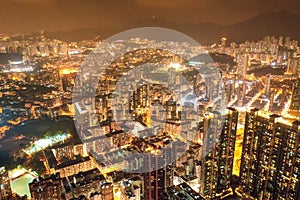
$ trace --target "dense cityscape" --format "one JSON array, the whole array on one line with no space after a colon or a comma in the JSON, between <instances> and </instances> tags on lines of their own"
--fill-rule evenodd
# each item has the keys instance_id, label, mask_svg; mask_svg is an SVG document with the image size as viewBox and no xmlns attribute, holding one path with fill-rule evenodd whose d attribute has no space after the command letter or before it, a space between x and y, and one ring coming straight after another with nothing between
<instances>
[{"instance_id":1,"label":"dense cityscape","mask_svg":"<svg viewBox=\"0 0 300 200\"><path fill-rule=\"evenodd\" d=\"M300 200L300 0L295 0L142 0L0 0L0 200Z\"/></svg>"},{"instance_id":2,"label":"dense cityscape","mask_svg":"<svg viewBox=\"0 0 300 200\"><path fill-rule=\"evenodd\" d=\"M300 70L299 66L300 48L297 41L289 37L266 36L257 41L245 41L241 43L228 42L226 38L221 38L218 43L204 46L174 41L157 41L145 38L133 38L118 40L108 44L98 39L70 42L46 38L42 32L36 36L14 35L0 35L0 93L1 109L0 118L1 176L0 199L33 199L37 200L60 199L122 199L126 200L153 199L159 200L168 199L300 199ZM109 64L89 59L91 55L103 55L106 51L120 56ZM207 75L199 74L197 69L210 69ZM94 66L105 65L105 70L95 69ZM164 50L166 46L170 49L176 49L176 53ZM184 105L178 104L185 98ZM142 45L143 49L135 48Z\"/></svg>"}]
</instances>

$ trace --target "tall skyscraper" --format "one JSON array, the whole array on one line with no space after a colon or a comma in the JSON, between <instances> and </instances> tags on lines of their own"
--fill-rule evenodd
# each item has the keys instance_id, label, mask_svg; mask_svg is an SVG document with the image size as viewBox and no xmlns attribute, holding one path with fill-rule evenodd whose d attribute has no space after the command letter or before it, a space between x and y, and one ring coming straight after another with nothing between
<instances>
[{"instance_id":1,"label":"tall skyscraper","mask_svg":"<svg viewBox=\"0 0 300 200\"><path fill-rule=\"evenodd\" d=\"M265 92L266 95L269 99L270 95L270 88L271 84L270 86L271 82L271 76L269 73L266 77Z\"/></svg>"},{"instance_id":2,"label":"tall skyscraper","mask_svg":"<svg viewBox=\"0 0 300 200\"><path fill-rule=\"evenodd\" d=\"M84 104L80 102L81 103L77 102L74 104L75 110L75 114L76 112L75 119L77 120L77 124L78 128L81 128L82 129L86 127L90 124L89 119L90 121L89 117L89 113Z\"/></svg>"},{"instance_id":3,"label":"tall skyscraper","mask_svg":"<svg viewBox=\"0 0 300 200\"><path fill-rule=\"evenodd\" d=\"M300 113L300 79L299 79L293 84L292 99L290 107L290 112L293 113Z\"/></svg>"},{"instance_id":4,"label":"tall skyscraper","mask_svg":"<svg viewBox=\"0 0 300 200\"><path fill-rule=\"evenodd\" d=\"M243 78L247 75L248 65L249 59L249 55L246 53L242 54L239 54L237 57L237 64L238 62L237 70L237 74L238 76L242 76Z\"/></svg>"},{"instance_id":5,"label":"tall skyscraper","mask_svg":"<svg viewBox=\"0 0 300 200\"><path fill-rule=\"evenodd\" d=\"M166 162L164 158L159 156L158 157L154 156L149 156L149 158L145 161L148 162L145 167L149 169L144 173L143 178L144 176L144 199L155 200L159 200L164 196L162 196L167 187L171 186L173 182L173 173L174 169L173 169L172 165L164 166L166 167L160 168L158 167L159 163L164 163Z\"/></svg>"},{"instance_id":6,"label":"tall skyscraper","mask_svg":"<svg viewBox=\"0 0 300 200\"><path fill-rule=\"evenodd\" d=\"M288 59L287 68L287 74L297 74L298 72L298 75L300 71L299 66L299 58L290 58Z\"/></svg>"},{"instance_id":7,"label":"tall skyscraper","mask_svg":"<svg viewBox=\"0 0 300 200\"><path fill-rule=\"evenodd\" d=\"M234 154L235 146L235 142L237 126L238 114L237 110L232 108L228 108L225 116L224 117L224 124L221 123L222 116L219 114L212 114L204 120L204 137L203 152L206 155L203 155L202 164L201 168L202 168L200 180L200 194L206 198L211 199L215 198L219 194L228 191L230 187L230 182L232 175Z\"/></svg>"},{"instance_id":8,"label":"tall skyscraper","mask_svg":"<svg viewBox=\"0 0 300 200\"><path fill-rule=\"evenodd\" d=\"M262 200L284 199L299 200L300 180L300 122L298 121L291 123L284 121L279 115L272 115L268 116L257 109L254 109L246 113L246 120L243 147L241 166L240 174L242 199L264 199Z\"/></svg>"},{"instance_id":9,"label":"tall skyscraper","mask_svg":"<svg viewBox=\"0 0 300 200\"><path fill-rule=\"evenodd\" d=\"M144 81L140 81L138 84L139 88L135 91L133 95L134 95L134 104L135 108L144 108L148 106L149 104L149 85Z\"/></svg>"},{"instance_id":10,"label":"tall skyscraper","mask_svg":"<svg viewBox=\"0 0 300 200\"><path fill-rule=\"evenodd\" d=\"M246 84L244 83L240 84L239 83L237 90L237 105L238 107L242 107L243 106L245 102L244 103L246 92Z\"/></svg>"}]
</instances>

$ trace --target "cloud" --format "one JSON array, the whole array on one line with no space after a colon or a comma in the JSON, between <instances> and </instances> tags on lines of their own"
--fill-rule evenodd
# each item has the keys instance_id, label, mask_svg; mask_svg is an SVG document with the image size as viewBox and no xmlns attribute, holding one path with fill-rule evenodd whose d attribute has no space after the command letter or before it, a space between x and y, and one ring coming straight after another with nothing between
<instances>
[{"instance_id":1,"label":"cloud","mask_svg":"<svg viewBox=\"0 0 300 200\"><path fill-rule=\"evenodd\" d=\"M206 5L208 3L207 0L136 0L137 5L141 7L154 8L176 8L188 7L192 7L196 6L197 7Z\"/></svg>"},{"instance_id":2,"label":"cloud","mask_svg":"<svg viewBox=\"0 0 300 200\"><path fill-rule=\"evenodd\" d=\"M56 0L12 0L10 1L18 3L33 4L39 4L43 5L56 2Z\"/></svg>"},{"instance_id":3,"label":"cloud","mask_svg":"<svg viewBox=\"0 0 300 200\"><path fill-rule=\"evenodd\" d=\"M221 24L229 24L244 20L253 16L263 11L274 10L282 10L291 11L300 14L300 0L232 0L1 0L0 13L0 19L6 19L1 21L0 32L31 32L44 29L49 30L70 30L85 27L121 27L143 20L151 18L155 16L163 20L179 23L196 23L211 22Z\"/></svg>"}]
</instances>

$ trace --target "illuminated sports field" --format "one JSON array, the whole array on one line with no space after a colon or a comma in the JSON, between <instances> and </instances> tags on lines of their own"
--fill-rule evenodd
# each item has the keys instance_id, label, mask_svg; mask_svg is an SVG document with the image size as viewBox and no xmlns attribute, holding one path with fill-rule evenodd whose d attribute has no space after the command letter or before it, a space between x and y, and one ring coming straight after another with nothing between
<instances>
[{"instance_id":1,"label":"illuminated sports field","mask_svg":"<svg viewBox=\"0 0 300 200\"><path fill-rule=\"evenodd\" d=\"M63 134L58 134L51 137L46 137L45 139L41 139L34 142L28 149L24 150L25 153L29 155L40 151L45 148L57 143L61 142L70 137L71 136L65 133Z\"/></svg>"},{"instance_id":2,"label":"illuminated sports field","mask_svg":"<svg viewBox=\"0 0 300 200\"><path fill-rule=\"evenodd\" d=\"M24 175L11 182L11 187L13 191L14 192L21 196L28 195L26 196L30 197L29 183L31 183L34 179L34 178L30 173L29 175L28 173Z\"/></svg>"},{"instance_id":3,"label":"illuminated sports field","mask_svg":"<svg viewBox=\"0 0 300 200\"><path fill-rule=\"evenodd\" d=\"M16 193L21 196L27 195L30 198L29 182L30 183L36 178L33 173L28 173L28 171L26 169L22 168L21 169L17 169L13 170L10 174L10 176L13 180L12 182L11 180L11 185L12 191Z\"/></svg>"}]
</instances>

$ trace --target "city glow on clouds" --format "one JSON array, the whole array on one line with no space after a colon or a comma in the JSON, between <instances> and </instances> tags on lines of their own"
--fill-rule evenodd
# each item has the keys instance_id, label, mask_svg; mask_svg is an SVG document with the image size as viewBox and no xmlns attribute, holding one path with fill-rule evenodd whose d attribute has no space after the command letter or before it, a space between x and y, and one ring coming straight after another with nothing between
<instances>
[{"instance_id":1,"label":"city glow on clouds","mask_svg":"<svg viewBox=\"0 0 300 200\"><path fill-rule=\"evenodd\" d=\"M174 0L170 1L164 0L133 0L129 1L119 0L106 1L92 0L85 1L81 0L2 0L0 8L0 18L6 19L1 23L0 31L4 33L19 32L33 32L43 30L72 30L80 28L85 28L112 27L117 28L130 26L131 24L136 25L141 21L154 17L167 21L179 23L203 23L230 24L239 22L250 18L264 11L274 11L283 10L300 14L300 1L292 0L281 1L277 0L267 0L263 1L259 0L248 1L230 0L223 1L217 0Z\"/></svg>"},{"instance_id":2,"label":"city glow on clouds","mask_svg":"<svg viewBox=\"0 0 300 200\"><path fill-rule=\"evenodd\" d=\"M42 4L46 4L51 2L55 2L55 0L11 0L11 1L23 3L27 3Z\"/></svg>"},{"instance_id":3,"label":"city glow on clouds","mask_svg":"<svg viewBox=\"0 0 300 200\"><path fill-rule=\"evenodd\" d=\"M164 7L169 8L176 7L180 7L185 6L183 7L198 6L203 6L207 4L209 4L210 1L202 0L198 1L192 0L176 0L171 1L153 0L137 0L137 4L140 6L151 7Z\"/></svg>"}]
</instances>

